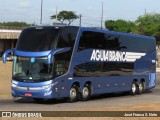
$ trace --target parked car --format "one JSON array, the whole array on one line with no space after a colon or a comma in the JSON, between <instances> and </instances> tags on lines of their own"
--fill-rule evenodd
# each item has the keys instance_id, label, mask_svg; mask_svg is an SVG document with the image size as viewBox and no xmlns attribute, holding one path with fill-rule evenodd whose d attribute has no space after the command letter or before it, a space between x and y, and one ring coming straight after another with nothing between
<instances>
[{"instance_id":1,"label":"parked car","mask_svg":"<svg viewBox=\"0 0 160 120\"><path fill-rule=\"evenodd\" d=\"M7 61L13 61L13 56L9 55L7 55Z\"/></svg>"}]
</instances>

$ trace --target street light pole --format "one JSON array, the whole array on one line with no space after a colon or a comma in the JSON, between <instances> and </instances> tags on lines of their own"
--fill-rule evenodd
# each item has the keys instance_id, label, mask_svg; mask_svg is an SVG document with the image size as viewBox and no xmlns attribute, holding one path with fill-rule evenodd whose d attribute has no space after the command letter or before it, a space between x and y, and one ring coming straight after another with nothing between
<instances>
[{"instance_id":1,"label":"street light pole","mask_svg":"<svg viewBox=\"0 0 160 120\"><path fill-rule=\"evenodd\" d=\"M42 14L43 4L43 0L41 0L41 12L40 23L42 26Z\"/></svg>"},{"instance_id":2,"label":"street light pole","mask_svg":"<svg viewBox=\"0 0 160 120\"><path fill-rule=\"evenodd\" d=\"M80 14L79 17L80 21L79 19L79 27L81 27L81 20L82 14Z\"/></svg>"},{"instance_id":3,"label":"street light pole","mask_svg":"<svg viewBox=\"0 0 160 120\"><path fill-rule=\"evenodd\" d=\"M103 27L103 3L102 1L102 6L101 19L101 30Z\"/></svg>"}]
</instances>

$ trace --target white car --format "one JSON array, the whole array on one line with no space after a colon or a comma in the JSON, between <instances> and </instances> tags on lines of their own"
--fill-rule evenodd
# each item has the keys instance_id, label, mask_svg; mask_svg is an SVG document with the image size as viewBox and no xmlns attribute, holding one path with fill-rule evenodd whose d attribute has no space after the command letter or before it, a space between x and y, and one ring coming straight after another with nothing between
<instances>
[{"instance_id":1,"label":"white car","mask_svg":"<svg viewBox=\"0 0 160 120\"><path fill-rule=\"evenodd\" d=\"M13 60L13 56L9 55L7 55L7 61L12 61Z\"/></svg>"}]
</instances>

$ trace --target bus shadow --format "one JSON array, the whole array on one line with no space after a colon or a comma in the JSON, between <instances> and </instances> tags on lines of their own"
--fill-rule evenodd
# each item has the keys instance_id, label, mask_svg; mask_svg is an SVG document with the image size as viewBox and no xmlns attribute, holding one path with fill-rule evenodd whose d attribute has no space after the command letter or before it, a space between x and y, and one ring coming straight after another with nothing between
<instances>
[{"instance_id":1,"label":"bus shadow","mask_svg":"<svg viewBox=\"0 0 160 120\"><path fill-rule=\"evenodd\" d=\"M18 103L29 104L27 103L33 104L31 103L38 104L56 104L69 102L65 99L45 99L41 101L42 100L38 101L33 100L35 99L29 98L17 98L19 99L15 99L14 102Z\"/></svg>"}]
</instances>

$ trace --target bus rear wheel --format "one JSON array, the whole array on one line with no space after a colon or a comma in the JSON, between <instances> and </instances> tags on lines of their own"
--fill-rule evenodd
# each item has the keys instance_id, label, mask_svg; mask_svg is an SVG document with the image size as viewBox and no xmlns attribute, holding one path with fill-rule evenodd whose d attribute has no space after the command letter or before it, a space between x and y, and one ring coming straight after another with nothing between
<instances>
[{"instance_id":1,"label":"bus rear wheel","mask_svg":"<svg viewBox=\"0 0 160 120\"><path fill-rule=\"evenodd\" d=\"M131 86L131 95L135 95L137 92L137 87L138 89L137 84L135 81L134 81Z\"/></svg>"},{"instance_id":2,"label":"bus rear wheel","mask_svg":"<svg viewBox=\"0 0 160 120\"><path fill-rule=\"evenodd\" d=\"M91 88L87 83L83 88L82 93L80 95L80 100L85 101L89 100L89 99L91 96Z\"/></svg>"},{"instance_id":3,"label":"bus rear wheel","mask_svg":"<svg viewBox=\"0 0 160 120\"><path fill-rule=\"evenodd\" d=\"M69 96L69 100L67 101L72 102L76 102L78 100L79 96L79 91L78 86L74 85L73 85L70 90Z\"/></svg>"},{"instance_id":4,"label":"bus rear wheel","mask_svg":"<svg viewBox=\"0 0 160 120\"><path fill-rule=\"evenodd\" d=\"M145 88L145 83L141 81L139 85L138 86L138 94L142 94L144 92Z\"/></svg>"}]
</instances>

